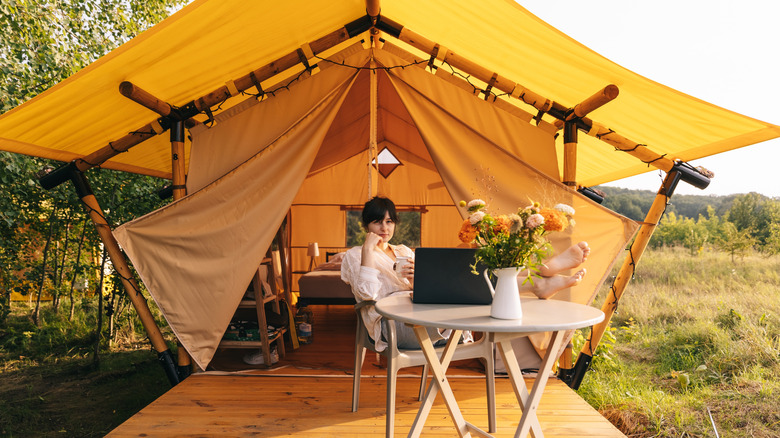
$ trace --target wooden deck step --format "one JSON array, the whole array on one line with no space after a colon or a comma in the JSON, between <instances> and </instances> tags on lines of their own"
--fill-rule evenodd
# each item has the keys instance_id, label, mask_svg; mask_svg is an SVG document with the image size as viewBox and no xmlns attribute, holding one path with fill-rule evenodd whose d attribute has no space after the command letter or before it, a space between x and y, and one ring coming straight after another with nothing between
<instances>
[{"instance_id":1,"label":"wooden deck step","mask_svg":"<svg viewBox=\"0 0 780 438\"><path fill-rule=\"evenodd\" d=\"M381 378L363 378L361 385L361 398L359 412L351 413L352 379L343 377L279 377L263 375L242 376L198 374L190 377L111 432L111 437L150 436L209 436L320 437L383 436L385 424L385 380ZM538 411L541 425L546 437L621 437L625 436L561 381L550 379ZM465 419L479 427L487 428L486 400L484 379L455 377L450 381ZM497 378L497 437L513 436L521 413L507 378ZM419 403L416 399L418 378L399 378L396 414L396 436L406 436L415 417ZM456 431L440 396L434 405L423 432L424 437L456 437Z\"/></svg>"}]
</instances>

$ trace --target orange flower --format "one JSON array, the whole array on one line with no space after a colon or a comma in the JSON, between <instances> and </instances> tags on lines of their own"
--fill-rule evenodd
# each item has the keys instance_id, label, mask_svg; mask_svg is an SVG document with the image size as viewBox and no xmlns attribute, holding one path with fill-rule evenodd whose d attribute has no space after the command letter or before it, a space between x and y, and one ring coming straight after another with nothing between
<instances>
[{"instance_id":1,"label":"orange flower","mask_svg":"<svg viewBox=\"0 0 780 438\"><path fill-rule=\"evenodd\" d=\"M461 228L459 232L458 231L458 236L461 241L465 243L470 243L474 241L477 235L477 229L472 225L467 218L463 223Z\"/></svg>"},{"instance_id":2,"label":"orange flower","mask_svg":"<svg viewBox=\"0 0 780 438\"><path fill-rule=\"evenodd\" d=\"M563 212L554 209L548 208L544 208L539 212L545 219L544 223L544 227L545 231L561 231L565 229L568 224L568 220Z\"/></svg>"},{"instance_id":3,"label":"orange flower","mask_svg":"<svg viewBox=\"0 0 780 438\"><path fill-rule=\"evenodd\" d=\"M500 215L495 218L495 223L492 231L496 234L504 233L509 234L510 230L512 226L512 222L507 215Z\"/></svg>"}]
</instances>

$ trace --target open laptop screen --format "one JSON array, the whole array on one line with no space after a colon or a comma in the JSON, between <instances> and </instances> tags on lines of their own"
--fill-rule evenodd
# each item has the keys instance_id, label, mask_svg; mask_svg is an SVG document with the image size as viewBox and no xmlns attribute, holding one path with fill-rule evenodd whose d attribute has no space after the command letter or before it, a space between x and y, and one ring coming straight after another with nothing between
<instances>
[{"instance_id":1,"label":"open laptop screen","mask_svg":"<svg viewBox=\"0 0 780 438\"><path fill-rule=\"evenodd\" d=\"M440 304L461 304L484 305L492 303L492 295L482 273L485 267L478 266L479 275L473 274L471 266L474 262L475 248L416 248L415 253L415 269L413 299L413 303Z\"/></svg>"}]
</instances>

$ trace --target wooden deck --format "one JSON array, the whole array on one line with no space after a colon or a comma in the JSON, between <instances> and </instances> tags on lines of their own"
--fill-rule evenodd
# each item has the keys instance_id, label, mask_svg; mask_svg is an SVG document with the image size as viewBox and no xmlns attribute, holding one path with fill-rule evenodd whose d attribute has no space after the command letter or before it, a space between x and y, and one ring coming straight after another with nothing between
<instances>
[{"instance_id":1,"label":"wooden deck","mask_svg":"<svg viewBox=\"0 0 780 438\"><path fill-rule=\"evenodd\" d=\"M314 342L291 352L270 370L254 369L240 362L240 357L247 351L229 350L221 352L213 362L214 371L194 375L175 387L114 430L109 436L256 436L271 437L286 436L319 437L384 436L385 412L385 371L372 354L367 355L361 386L360 410L351 413L352 369L355 321L351 306L315 306ZM550 379L537 414L546 437L621 437L625 436L567 386L556 379ZM479 427L487 428L487 420L484 379L478 361L467 361L453 364L447 373L465 419ZM396 436L405 436L409 430L419 405L416 397L419 381L419 369L404 369L399 377L396 411ZM520 414L509 379L498 376L496 383L498 437L513 436ZM438 397L426 424L422 436L456 436L456 431L443 403Z\"/></svg>"}]
</instances>

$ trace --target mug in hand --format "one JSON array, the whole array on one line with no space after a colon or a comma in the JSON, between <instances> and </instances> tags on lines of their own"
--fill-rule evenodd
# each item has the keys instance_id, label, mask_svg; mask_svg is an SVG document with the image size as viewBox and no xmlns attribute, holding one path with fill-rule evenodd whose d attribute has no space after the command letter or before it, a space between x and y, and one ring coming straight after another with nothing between
<instances>
[{"instance_id":1,"label":"mug in hand","mask_svg":"<svg viewBox=\"0 0 780 438\"><path fill-rule=\"evenodd\" d=\"M394 269L398 278L402 280L404 279L404 277L401 271L404 266L408 263L410 258L408 257L400 256L396 258L396 262L394 266Z\"/></svg>"}]
</instances>

